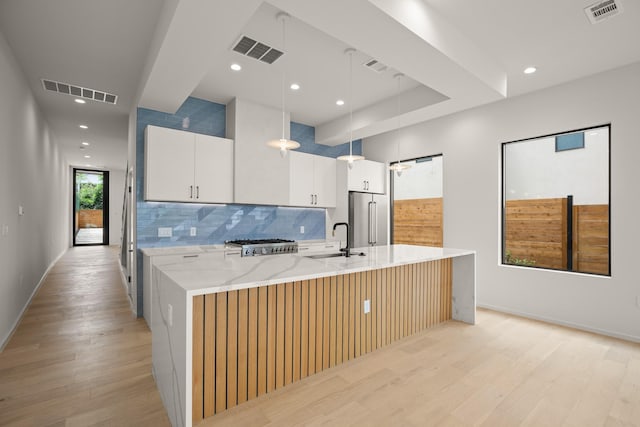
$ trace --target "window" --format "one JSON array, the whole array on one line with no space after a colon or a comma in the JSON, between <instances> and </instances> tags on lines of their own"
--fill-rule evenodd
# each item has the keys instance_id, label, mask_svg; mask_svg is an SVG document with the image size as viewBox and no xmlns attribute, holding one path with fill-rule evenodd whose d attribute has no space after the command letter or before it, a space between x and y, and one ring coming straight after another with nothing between
<instances>
[{"instance_id":1,"label":"window","mask_svg":"<svg viewBox=\"0 0 640 427\"><path fill-rule=\"evenodd\" d=\"M610 124L591 128L506 143L502 144L502 175L503 179L502 216L502 264L604 275L610 275Z\"/></svg>"},{"instance_id":2,"label":"window","mask_svg":"<svg viewBox=\"0 0 640 427\"><path fill-rule=\"evenodd\" d=\"M399 176L395 173L391 173L391 223L392 243L397 244L407 244L438 247L443 247L443 155L435 155L401 162L412 166Z\"/></svg>"}]
</instances>

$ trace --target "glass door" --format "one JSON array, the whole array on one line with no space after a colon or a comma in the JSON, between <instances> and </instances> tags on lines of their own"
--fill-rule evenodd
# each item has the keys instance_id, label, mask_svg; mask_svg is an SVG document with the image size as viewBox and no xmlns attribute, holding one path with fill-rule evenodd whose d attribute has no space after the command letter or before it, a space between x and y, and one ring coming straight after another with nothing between
<instances>
[{"instance_id":1,"label":"glass door","mask_svg":"<svg viewBox=\"0 0 640 427\"><path fill-rule=\"evenodd\" d=\"M109 173L105 171L100 171L80 169L74 169L73 190L73 217L74 227L73 242L74 246L95 245L109 245L108 205L109 195Z\"/></svg>"}]
</instances>

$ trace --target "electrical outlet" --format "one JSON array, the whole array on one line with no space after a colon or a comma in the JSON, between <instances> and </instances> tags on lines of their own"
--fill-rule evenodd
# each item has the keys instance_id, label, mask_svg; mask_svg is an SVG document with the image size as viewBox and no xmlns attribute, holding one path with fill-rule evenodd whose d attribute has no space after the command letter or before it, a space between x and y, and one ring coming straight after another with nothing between
<instances>
[{"instance_id":1,"label":"electrical outlet","mask_svg":"<svg viewBox=\"0 0 640 427\"><path fill-rule=\"evenodd\" d=\"M24 208L23 206L19 206L18 209L18 214L19 216L23 216L24 214Z\"/></svg>"},{"instance_id":2,"label":"electrical outlet","mask_svg":"<svg viewBox=\"0 0 640 427\"><path fill-rule=\"evenodd\" d=\"M172 237L172 228L170 227L159 227L158 230L158 237Z\"/></svg>"},{"instance_id":3,"label":"electrical outlet","mask_svg":"<svg viewBox=\"0 0 640 427\"><path fill-rule=\"evenodd\" d=\"M370 313L371 309L370 304L370 299L369 301L368 299L364 301L364 312L365 314Z\"/></svg>"},{"instance_id":4,"label":"electrical outlet","mask_svg":"<svg viewBox=\"0 0 640 427\"><path fill-rule=\"evenodd\" d=\"M300 234L304 234L305 233L305 229L304 226L300 226Z\"/></svg>"},{"instance_id":5,"label":"electrical outlet","mask_svg":"<svg viewBox=\"0 0 640 427\"><path fill-rule=\"evenodd\" d=\"M173 306L170 304L168 304L167 311L167 318L168 326L171 327L173 326Z\"/></svg>"},{"instance_id":6,"label":"electrical outlet","mask_svg":"<svg viewBox=\"0 0 640 427\"><path fill-rule=\"evenodd\" d=\"M191 227L190 230L190 236L192 236L192 237L197 235L197 228L195 227Z\"/></svg>"}]
</instances>

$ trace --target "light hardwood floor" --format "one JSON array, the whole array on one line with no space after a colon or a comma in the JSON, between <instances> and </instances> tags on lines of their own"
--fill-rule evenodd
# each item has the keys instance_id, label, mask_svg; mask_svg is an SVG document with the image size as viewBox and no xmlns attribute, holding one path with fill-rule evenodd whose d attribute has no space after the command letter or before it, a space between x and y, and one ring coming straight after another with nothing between
<instances>
[{"instance_id":1,"label":"light hardwood floor","mask_svg":"<svg viewBox=\"0 0 640 427\"><path fill-rule=\"evenodd\" d=\"M144 320L133 317L120 277L116 247L72 247L52 269L32 302L16 332L0 356L0 425L35 426L80 426L99 425L122 426L160 426L169 424L151 373L151 335Z\"/></svg>"},{"instance_id":2,"label":"light hardwood floor","mask_svg":"<svg viewBox=\"0 0 640 427\"><path fill-rule=\"evenodd\" d=\"M471 326L452 321L244 404L202 422L201 426L294 426L299 425L432 426L640 426L640 345L485 310L478 310L478 325ZM6 350L0 354L0 425L59 425L164 426L168 423L150 372L150 334L143 320L132 318L118 275L116 252L102 248L73 248L53 269Z\"/></svg>"}]
</instances>

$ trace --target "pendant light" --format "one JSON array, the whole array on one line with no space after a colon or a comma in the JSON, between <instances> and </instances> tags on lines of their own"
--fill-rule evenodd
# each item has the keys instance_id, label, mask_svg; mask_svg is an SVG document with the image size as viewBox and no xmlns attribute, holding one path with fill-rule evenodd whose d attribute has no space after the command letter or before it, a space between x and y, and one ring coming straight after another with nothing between
<instances>
[{"instance_id":1,"label":"pendant light","mask_svg":"<svg viewBox=\"0 0 640 427\"><path fill-rule=\"evenodd\" d=\"M398 160L397 163L392 164L388 167L391 171L395 171L397 176L400 177L403 171L410 168L412 166L409 164L403 164L400 159L400 139L398 135L396 135L397 141L396 140L397 156ZM397 80L396 99L396 112L397 126L396 133L399 133L400 125L400 121L399 117L400 113L399 108L400 81L404 75L402 73L398 73L393 76Z\"/></svg>"},{"instance_id":2,"label":"pendant light","mask_svg":"<svg viewBox=\"0 0 640 427\"><path fill-rule=\"evenodd\" d=\"M286 68L283 60L282 67L281 98L282 114L282 133L281 138L271 140L266 143L269 147L279 149L282 157L286 157L288 150L296 149L300 147L299 143L290 139L287 139L285 135L286 123L285 100L285 72ZM282 48L283 52L286 52L285 46L286 38L285 39L286 34L285 30L286 20L291 16L283 12L281 12L275 17L282 21Z\"/></svg>"},{"instance_id":3,"label":"pendant light","mask_svg":"<svg viewBox=\"0 0 640 427\"><path fill-rule=\"evenodd\" d=\"M361 155L353 155L352 145L353 139L353 98L352 94L353 80L353 56L355 49L351 48L345 49L345 53L349 55L349 104L350 108L349 123L350 132L349 141L349 155L344 155L337 157L337 160L347 161L350 169L353 167L353 162L365 159L365 157Z\"/></svg>"}]
</instances>

